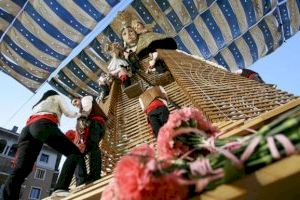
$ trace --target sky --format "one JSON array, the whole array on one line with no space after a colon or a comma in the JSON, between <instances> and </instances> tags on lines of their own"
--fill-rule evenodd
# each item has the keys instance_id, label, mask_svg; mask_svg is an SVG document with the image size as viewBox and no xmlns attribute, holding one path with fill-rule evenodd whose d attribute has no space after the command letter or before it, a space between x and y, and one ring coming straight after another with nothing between
<instances>
[{"instance_id":1,"label":"sky","mask_svg":"<svg viewBox=\"0 0 300 200\"><path fill-rule=\"evenodd\" d=\"M300 97L300 77L299 79L300 71L299 54L300 48L300 33L298 33L288 40L274 52L267 56L259 60L251 66L248 67L259 73L266 83L276 84L278 89L285 90ZM0 109L0 127L8 129L12 129L13 126L19 126L18 133L24 127L27 119L30 115L32 106L39 100L45 91L52 88L48 84L44 84L35 95L12 78L0 71L0 89L1 93L0 100L1 98ZM60 127L63 132L69 129L73 129L75 125L75 119L70 120L64 117L63 116ZM69 99L65 97L65 101L69 104L69 108L76 109L72 107Z\"/></svg>"}]
</instances>

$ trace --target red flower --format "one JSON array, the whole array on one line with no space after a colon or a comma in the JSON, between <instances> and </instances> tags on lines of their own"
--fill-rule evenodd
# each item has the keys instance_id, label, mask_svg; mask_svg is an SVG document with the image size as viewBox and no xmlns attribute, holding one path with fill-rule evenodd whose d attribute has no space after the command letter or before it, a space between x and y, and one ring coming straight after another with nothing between
<instances>
[{"instance_id":1,"label":"red flower","mask_svg":"<svg viewBox=\"0 0 300 200\"><path fill-rule=\"evenodd\" d=\"M195 134L210 136L215 136L220 131L210 123L198 109L192 108L183 108L170 114L169 118L166 124L160 129L157 141L157 146L158 154L160 159L171 159L180 156L184 154L189 150L188 146L181 144L175 144L174 138L180 135L188 134L192 132ZM182 124L192 119L197 121L196 127L181 127Z\"/></svg>"},{"instance_id":2,"label":"red flower","mask_svg":"<svg viewBox=\"0 0 300 200\"><path fill-rule=\"evenodd\" d=\"M106 186L104 191L102 192L101 196L101 200L115 200L117 199L116 186L114 179L112 179L109 185Z\"/></svg>"},{"instance_id":3,"label":"red flower","mask_svg":"<svg viewBox=\"0 0 300 200\"><path fill-rule=\"evenodd\" d=\"M188 199L188 193L189 189L187 184L185 184L181 177L175 172L172 172L174 173L154 177L150 180L152 181L148 183L148 190L143 190L142 192L143 200L181 200Z\"/></svg>"},{"instance_id":4,"label":"red flower","mask_svg":"<svg viewBox=\"0 0 300 200\"><path fill-rule=\"evenodd\" d=\"M154 158L155 156L155 152L154 147L150 145L150 146L147 144L142 144L137 147L131 150L130 155L134 155L147 157Z\"/></svg>"},{"instance_id":5,"label":"red flower","mask_svg":"<svg viewBox=\"0 0 300 200\"><path fill-rule=\"evenodd\" d=\"M145 144L133 149L129 154L121 158L117 165L115 169L115 184L108 187L114 187L106 189L104 195L108 197L115 195L116 199L123 200L151 200L155 199L162 200L179 200L187 198L188 191L188 187L186 184L182 184L180 174L175 172L166 175L162 173L159 169L159 163L155 160L154 155L154 149L146 144Z\"/></svg>"},{"instance_id":6,"label":"red flower","mask_svg":"<svg viewBox=\"0 0 300 200\"><path fill-rule=\"evenodd\" d=\"M147 167L147 163L154 159L154 149L149 146L145 144L140 146L133 149L130 154L125 156L118 162L115 171L116 184L121 195L124 196L119 199L133 199L139 200L137 199L142 199L141 192L146 186L150 179L150 171Z\"/></svg>"}]
</instances>

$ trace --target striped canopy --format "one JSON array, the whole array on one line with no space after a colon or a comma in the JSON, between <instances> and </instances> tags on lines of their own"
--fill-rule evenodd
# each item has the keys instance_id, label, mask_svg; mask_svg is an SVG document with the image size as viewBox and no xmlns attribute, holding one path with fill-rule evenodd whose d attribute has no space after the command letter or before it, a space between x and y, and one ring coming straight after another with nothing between
<instances>
[{"instance_id":1,"label":"striped canopy","mask_svg":"<svg viewBox=\"0 0 300 200\"><path fill-rule=\"evenodd\" d=\"M134 0L125 10L145 23L151 25L154 31L168 35L174 38L178 44L178 48L189 53L197 55L222 65L231 71L248 66L276 49L286 40L292 36L300 29L300 0L183 0L179 1L171 0ZM91 1L37 0L28 2L23 11L15 21L12 27L5 35L1 44L1 60L3 64L3 70L34 92L47 78L50 74L93 27L108 13L110 9L118 3L117 1ZM48 83L63 93L70 96L79 95L91 95L96 96L99 90L96 81L100 73L106 70L110 57L103 52L103 43L110 41L122 42L119 31L120 23L114 22L108 26L85 48L72 60L53 78ZM26 1L15 0L13 1L1 1L1 30L5 30Z\"/></svg>"},{"instance_id":2,"label":"striped canopy","mask_svg":"<svg viewBox=\"0 0 300 200\"><path fill-rule=\"evenodd\" d=\"M31 91L35 91L46 81L49 76L70 53L83 39L109 12L119 1L117 0L92 0L88 1L78 0L71 1L61 0L2 0L0 3L0 30L1 42L0 47L1 51L0 58L0 69L18 81Z\"/></svg>"}]
</instances>

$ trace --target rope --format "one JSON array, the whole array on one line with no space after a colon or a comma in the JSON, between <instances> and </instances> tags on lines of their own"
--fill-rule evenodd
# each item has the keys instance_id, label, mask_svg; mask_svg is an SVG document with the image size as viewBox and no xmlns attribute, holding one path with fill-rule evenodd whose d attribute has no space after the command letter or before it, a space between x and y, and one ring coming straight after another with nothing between
<instances>
[{"instance_id":1,"label":"rope","mask_svg":"<svg viewBox=\"0 0 300 200\"><path fill-rule=\"evenodd\" d=\"M27 101L23 103L19 109L15 111L11 117L6 121L4 125L6 125L15 117L17 113L19 113L22 108L34 97L36 93L33 93L28 99Z\"/></svg>"}]
</instances>

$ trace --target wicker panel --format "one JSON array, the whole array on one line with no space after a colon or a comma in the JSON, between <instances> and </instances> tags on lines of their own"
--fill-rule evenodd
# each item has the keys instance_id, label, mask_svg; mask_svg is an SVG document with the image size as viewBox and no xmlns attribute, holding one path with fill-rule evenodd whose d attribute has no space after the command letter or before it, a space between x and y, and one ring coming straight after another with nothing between
<instances>
[{"instance_id":1,"label":"wicker panel","mask_svg":"<svg viewBox=\"0 0 300 200\"><path fill-rule=\"evenodd\" d=\"M177 83L181 87L185 94L189 96L194 105L203 111L212 122L226 121L244 119L252 119L267 111L271 110L276 107L287 103L296 97L292 95L274 88L269 85L259 83L234 74L213 66L202 60L193 58L190 56L176 51L164 50L159 50L160 57L163 58Z\"/></svg>"}]
</instances>

